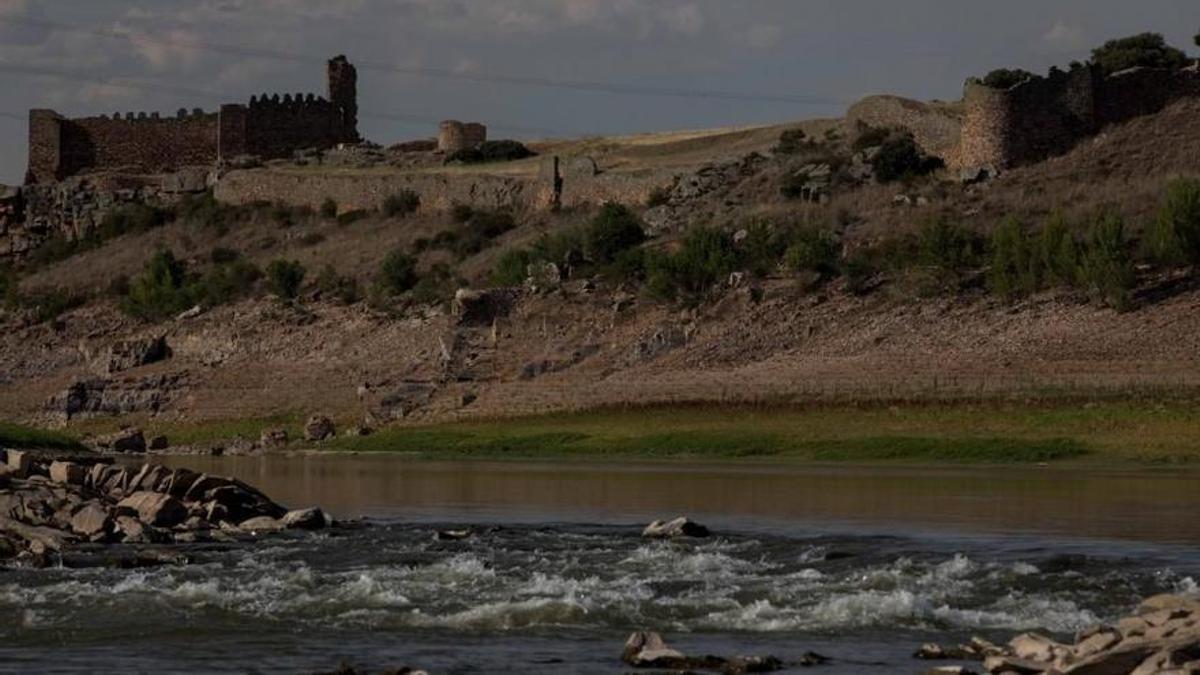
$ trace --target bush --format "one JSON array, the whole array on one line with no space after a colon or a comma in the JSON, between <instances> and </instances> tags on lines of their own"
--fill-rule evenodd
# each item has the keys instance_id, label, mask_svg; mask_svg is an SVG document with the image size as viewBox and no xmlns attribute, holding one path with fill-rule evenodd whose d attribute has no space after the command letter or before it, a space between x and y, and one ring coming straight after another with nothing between
<instances>
[{"instance_id":1,"label":"bush","mask_svg":"<svg viewBox=\"0 0 1200 675\"><path fill-rule=\"evenodd\" d=\"M848 257L840 263L840 272L845 280L846 291L854 295L862 295L869 291L871 281L877 273L875 266L868 255L860 253Z\"/></svg>"},{"instance_id":2,"label":"bush","mask_svg":"<svg viewBox=\"0 0 1200 675\"><path fill-rule=\"evenodd\" d=\"M352 277L339 275L331 264L327 264L318 276L316 282L317 286L323 297L333 299L346 305L356 304L361 298L361 289L356 279Z\"/></svg>"},{"instance_id":3,"label":"bush","mask_svg":"<svg viewBox=\"0 0 1200 675\"><path fill-rule=\"evenodd\" d=\"M647 208L654 208L668 204L670 200L671 190L663 186L655 186L650 192L647 197L646 204Z\"/></svg>"},{"instance_id":4,"label":"bush","mask_svg":"<svg viewBox=\"0 0 1200 675\"><path fill-rule=\"evenodd\" d=\"M886 183L901 179L925 175L945 166L940 159L927 156L922 152L910 134L903 134L889 139L883 143L875 157L871 161L875 177L880 183Z\"/></svg>"},{"instance_id":5,"label":"bush","mask_svg":"<svg viewBox=\"0 0 1200 675\"><path fill-rule=\"evenodd\" d=\"M0 264L0 302L7 304L13 304L18 294L19 288L19 278L14 270L9 266L4 264Z\"/></svg>"},{"instance_id":6,"label":"bush","mask_svg":"<svg viewBox=\"0 0 1200 675\"><path fill-rule=\"evenodd\" d=\"M331 198L325 198L322 202L319 208L319 213L323 219L335 219L338 214L338 205L336 201Z\"/></svg>"},{"instance_id":7,"label":"bush","mask_svg":"<svg viewBox=\"0 0 1200 675\"><path fill-rule=\"evenodd\" d=\"M657 255L647 256L645 263L647 278L657 296L670 298L682 294L692 298L697 298L728 277L737 267L738 257L728 234L716 228L701 226L692 229L685 238L679 251L671 256Z\"/></svg>"},{"instance_id":8,"label":"bush","mask_svg":"<svg viewBox=\"0 0 1200 675\"><path fill-rule=\"evenodd\" d=\"M451 216L455 223L465 224L471 219L475 212L474 208L467 204L454 203L451 208Z\"/></svg>"},{"instance_id":9,"label":"bush","mask_svg":"<svg viewBox=\"0 0 1200 675\"><path fill-rule=\"evenodd\" d=\"M368 216L368 212L364 210L358 209L345 212L337 216L337 223L341 226L346 226L363 219Z\"/></svg>"},{"instance_id":10,"label":"bush","mask_svg":"<svg viewBox=\"0 0 1200 675\"><path fill-rule=\"evenodd\" d=\"M1092 62L1099 66L1106 75L1136 67L1163 68L1180 68L1187 64L1187 57L1184 52L1168 45L1161 34L1148 32L1124 38L1111 40L1092 51Z\"/></svg>"},{"instance_id":11,"label":"bush","mask_svg":"<svg viewBox=\"0 0 1200 675\"><path fill-rule=\"evenodd\" d=\"M411 289L419 279L416 272L417 260L413 257L401 251L397 250L388 254L381 265L379 281L383 288L392 295L398 295Z\"/></svg>"},{"instance_id":12,"label":"bush","mask_svg":"<svg viewBox=\"0 0 1200 675\"><path fill-rule=\"evenodd\" d=\"M778 144L774 147L774 153L787 155L799 153L812 148L817 144L813 141L808 139L805 131L801 129L790 129L782 132L780 136Z\"/></svg>"},{"instance_id":13,"label":"bush","mask_svg":"<svg viewBox=\"0 0 1200 675\"><path fill-rule=\"evenodd\" d=\"M765 221L760 221L749 224L746 228L747 236L740 244L739 249L741 266L757 277L764 277L776 268L787 247L787 241L775 232L769 223Z\"/></svg>"},{"instance_id":14,"label":"bush","mask_svg":"<svg viewBox=\"0 0 1200 675\"><path fill-rule=\"evenodd\" d=\"M489 278L490 284L495 287L513 287L522 285L527 277L528 265L533 262L533 255L526 249L514 249L504 253L499 259Z\"/></svg>"},{"instance_id":15,"label":"bush","mask_svg":"<svg viewBox=\"0 0 1200 675\"><path fill-rule=\"evenodd\" d=\"M182 312L194 304L192 294L185 284L186 270L183 264L175 258L170 250L163 250L154 254L147 263L142 273L130 283L128 295L120 303L121 309L131 316L148 321L160 320Z\"/></svg>"},{"instance_id":16,"label":"bush","mask_svg":"<svg viewBox=\"0 0 1200 675\"><path fill-rule=\"evenodd\" d=\"M225 247L214 247L210 253L210 259L213 264L219 265L231 263L237 260L241 257L238 251Z\"/></svg>"},{"instance_id":17,"label":"bush","mask_svg":"<svg viewBox=\"0 0 1200 675\"><path fill-rule=\"evenodd\" d=\"M106 294L115 298L122 298L130 293L131 283L129 276L125 274L118 274L110 280L106 288Z\"/></svg>"},{"instance_id":18,"label":"bush","mask_svg":"<svg viewBox=\"0 0 1200 675\"><path fill-rule=\"evenodd\" d=\"M190 295L195 302L201 302L211 306L222 305L250 295L255 291L258 280L262 278L262 271L255 264L242 260L236 260L230 263L218 265L209 270L191 289Z\"/></svg>"},{"instance_id":19,"label":"bush","mask_svg":"<svg viewBox=\"0 0 1200 675\"><path fill-rule=\"evenodd\" d=\"M144 232L161 226L170 220L171 215L169 211L140 203L131 203L118 206L109 210L102 219L95 236L102 241L128 233L135 233Z\"/></svg>"},{"instance_id":20,"label":"bush","mask_svg":"<svg viewBox=\"0 0 1200 675\"><path fill-rule=\"evenodd\" d=\"M1036 79L1038 77L1031 72L1021 69L997 69L988 73L982 80L983 85L991 88L1000 89L1010 89L1017 85L1030 80Z\"/></svg>"},{"instance_id":21,"label":"bush","mask_svg":"<svg viewBox=\"0 0 1200 675\"><path fill-rule=\"evenodd\" d=\"M1081 280L1095 299L1121 311L1128 309L1132 303L1132 291L1136 278L1125 235L1123 218L1115 212L1104 212L1097 215L1091 223L1084 242L1081 264Z\"/></svg>"},{"instance_id":22,"label":"bush","mask_svg":"<svg viewBox=\"0 0 1200 675\"><path fill-rule=\"evenodd\" d=\"M322 233L316 232L311 232L305 234L298 238L298 243L303 247L310 247L324 242L327 238Z\"/></svg>"},{"instance_id":23,"label":"bush","mask_svg":"<svg viewBox=\"0 0 1200 675\"><path fill-rule=\"evenodd\" d=\"M453 163L472 164L498 162L514 161L531 157L536 154L520 142L512 140L500 140L498 141L486 141L477 148L458 151L452 154L446 159L446 163Z\"/></svg>"},{"instance_id":24,"label":"bush","mask_svg":"<svg viewBox=\"0 0 1200 675\"><path fill-rule=\"evenodd\" d=\"M791 244L787 249L785 255L785 264L794 273L811 273L824 280L837 275L841 246L837 238L831 233L825 230L813 227L806 227L797 231Z\"/></svg>"},{"instance_id":25,"label":"bush","mask_svg":"<svg viewBox=\"0 0 1200 675\"><path fill-rule=\"evenodd\" d=\"M451 268L443 263L433 265L431 269L416 282L412 289L412 297L415 302L423 304L434 304L446 302L452 299L458 285Z\"/></svg>"},{"instance_id":26,"label":"bush","mask_svg":"<svg viewBox=\"0 0 1200 675\"><path fill-rule=\"evenodd\" d=\"M67 311L81 306L87 302L86 294L56 287L17 296L19 305L27 310L31 310L35 321L41 323L54 320Z\"/></svg>"},{"instance_id":27,"label":"bush","mask_svg":"<svg viewBox=\"0 0 1200 675\"><path fill-rule=\"evenodd\" d=\"M992 239L992 260L989 272L989 284L993 293L1010 300L1032 294L1038 290L1040 282L1039 258L1036 254L1035 244L1032 237L1021 222L1015 218L1009 218L995 229Z\"/></svg>"},{"instance_id":28,"label":"bush","mask_svg":"<svg viewBox=\"0 0 1200 675\"><path fill-rule=\"evenodd\" d=\"M585 233L585 249L590 259L595 263L603 265L612 262L619 253L641 244L645 239L644 229L641 221L633 212L623 205L609 202L605 204L591 222Z\"/></svg>"},{"instance_id":29,"label":"bush","mask_svg":"<svg viewBox=\"0 0 1200 675\"><path fill-rule=\"evenodd\" d=\"M311 207L301 206L295 206L282 202L277 202L268 206L268 215L270 220L278 226L282 228L289 228L311 218L313 214Z\"/></svg>"},{"instance_id":30,"label":"bush","mask_svg":"<svg viewBox=\"0 0 1200 675\"><path fill-rule=\"evenodd\" d=\"M489 239L498 237L516 228L516 222L514 216L508 211L473 211L465 223L469 230L476 232Z\"/></svg>"},{"instance_id":31,"label":"bush","mask_svg":"<svg viewBox=\"0 0 1200 675\"><path fill-rule=\"evenodd\" d=\"M867 127L860 132L856 137L852 145L852 149L856 152L860 152L870 148L882 146L893 134L892 130L882 127Z\"/></svg>"},{"instance_id":32,"label":"bush","mask_svg":"<svg viewBox=\"0 0 1200 675\"><path fill-rule=\"evenodd\" d=\"M297 261L292 260L276 259L267 266L267 276L268 286L272 293L283 299L293 299L298 296L306 274L306 268Z\"/></svg>"},{"instance_id":33,"label":"bush","mask_svg":"<svg viewBox=\"0 0 1200 675\"><path fill-rule=\"evenodd\" d=\"M1079 281L1079 251L1070 223L1062 213L1056 213L1049 218L1043 226L1037 242L1037 257L1043 283L1065 286L1075 286Z\"/></svg>"},{"instance_id":34,"label":"bush","mask_svg":"<svg viewBox=\"0 0 1200 675\"><path fill-rule=\"evenodd\" d=\"M1200 264L1200 181L1193 179L1177 179L1168 184L1164 200L1149 234L1151 248L1155 258L1165 264Z\"/></svg>"},{"instance_id":35,"label":"bush","mask_svg":"<svg viewBox=\"0 0 1200 675\"><path fill-rule=\"evenodd\" d=\"M405 217L414 213L419 209L421 201L419 194L411 190L405 189L397 193L389 196L384 201L382 207L382 211L385 216L390 218L399 217Z\"/></svg>"}]
</instances>

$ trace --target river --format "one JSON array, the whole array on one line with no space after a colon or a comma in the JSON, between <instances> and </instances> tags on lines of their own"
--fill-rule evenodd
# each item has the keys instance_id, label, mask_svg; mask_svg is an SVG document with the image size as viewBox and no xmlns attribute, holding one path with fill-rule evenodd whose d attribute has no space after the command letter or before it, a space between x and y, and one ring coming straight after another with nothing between
<instances>
[{"instance_id":1,"label":"river","mask_svg":"<svg viewBox=\"0 0 1200 675\"><path fill-rule=\"evenodd\" d=\"M440 673L625 673L617 658L626 634L641 627L660 631L686 653L773 654L789 661L811 650L835 659L820 673L919 673L924 669L910 655L924 641L955 642L977 634L1001 641L1017 631L1040 630L1062 635L1128 613L1142 597L1155 593L1196 591L1200 573L1200 475L1193 470L1147 469L794 466L658 463L485 463L419 462L382 456L171 459L167 463L242 478L288 506L320 505L350 525L316 534L287 534L255 547L198 546L189 551L193 565L139 570L89 569L0 572L0 672L314 672L334 669L343 661L379 670L409 665ZM715 536L696 541L648 542L638 536L645 521L683 514L711 526ZM437 541L436 531L468 527L476 534L463 541Z\"/></svg>"}]
</instances>

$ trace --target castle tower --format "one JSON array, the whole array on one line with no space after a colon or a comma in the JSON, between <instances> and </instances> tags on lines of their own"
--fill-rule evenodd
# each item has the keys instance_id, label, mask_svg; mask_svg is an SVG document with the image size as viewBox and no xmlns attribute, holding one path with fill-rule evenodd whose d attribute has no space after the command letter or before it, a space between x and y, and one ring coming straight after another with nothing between
<instances>
[{"instance_id":1,"label":"castle tower","mask_svg":"<svg viewBox=\"0 0 1200 675\"><path fill-rule=\"evenodd\" d=\"M341 114L340 127L337 132L340 142L355 142L359 140L357 129L357 70L343 54L328 61L327 73L329 100Z\"/></svg>"}]
</instances>

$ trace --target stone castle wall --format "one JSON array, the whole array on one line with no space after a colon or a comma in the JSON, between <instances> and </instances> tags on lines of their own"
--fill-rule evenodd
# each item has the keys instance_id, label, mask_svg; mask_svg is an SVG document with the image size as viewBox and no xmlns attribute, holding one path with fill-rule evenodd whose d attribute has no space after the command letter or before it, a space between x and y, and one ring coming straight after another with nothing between
<instances>
[{"instance_id":1,"label":"stone castle wall","mask_svg":"<svg viewBox=\"0 0 1200 675\"><path fill-rule=\"evenodd\" d=\"M442 121L439 127L439 133L437 147L438 151L449 155L461 151L477 148L487 140L487 128L481 123L465 123L455 120Z\"/></svg>"},{"instance_id":2,"label":"stone castle wall","mask_svg":"<svg viewBox=\"0 0 1200 675\"><path fill-rule=\"evenodd\" d=\"M68 119L51 110L33 110L30 114L28 183L49 183L90 171L120 170L144 173L163 173L189 166L215 164L219 159L251 154L268 159L285 157L303 148L327 148L342 142L357 142L356 70L343 56L330 60L327 71L329 99L310 94L253 97L248 105L223 105L217 113L180 111L175 117L160 117L156 112Z\"/></svg>"},{"instance_id":3,"label":"stone castle wall","mask_svg":"<svg viewBox=\"0 0 1200 675\"><path fill-rule=\"evenodd\" d=\"M951 166L1009 168L1037 162L1066 153L1081 140L1096 133L1105 126L1124 122L1139 116L1156 113L1180 98L1200 96L1200 69L1193 67L1178 70L1136 69L1106 77L1091 67L1078 67L1069 72L1055 71L1048 77L1031 80L1007 90L990 88L974 82L967 84L964 94L964 113L961 145L956 156L947 159Z\"/></svg>"},{"instance_id":4,"label":"stone castle wall","mask_svg":"<svg viewBox=\"0 0 1200 675\"><path fill-rule=\"evenodd\" d=\"M942 158L948 164L956 164L958 151L962 140L962 116L960 110L948 104L927 103L895 96L869 96L849 108L846 118L853 124L877 128L902 128L911 132L916 142L925 152Z\"/></svg>"}]
</instances>

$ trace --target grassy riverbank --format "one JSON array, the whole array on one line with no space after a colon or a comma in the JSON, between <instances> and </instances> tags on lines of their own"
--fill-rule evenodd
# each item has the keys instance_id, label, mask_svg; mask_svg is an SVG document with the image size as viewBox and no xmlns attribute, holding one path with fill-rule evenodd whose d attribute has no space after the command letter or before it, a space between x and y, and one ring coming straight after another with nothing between
<instances>
[{"instance_id":1,"label":"grassy riverbank","mask_svg":"<svg viewBox=\"0 0 1200 675\"><path fill-rule=\"evenodd\" d=\"M340 436L319 446L326 451L387 452L422 458L539 459L668 458L761 461L1019 463L1063 461L1097 461L1177 464L1200 462L1200 407L1189 399L1165 402L1027 403L940 404L889 406L766 406L738 407L707 405L613 409L509 419L468 421L424 426L395 426L361 437ZM174 444L204 443L239 436L255 440L263 427L284 427L293 439L300 437L301 415L283 415L272 419L227 421L199 424L164 424L149 420L142 422L148 433L166 434Z\"/></svg>"},{"instance_id":2,"label":"grassy riverbank","mask_svg":"<svg viewBox=\"0 0 1200 675\"><path fill-rule=\"evenodd\" d=\"M73 450L83 448L78 439L69 434L46 430L32 428L8 422L0 421L0 448L11 448L15 449L34 448Z\"/></svg>"}]
</instances>

